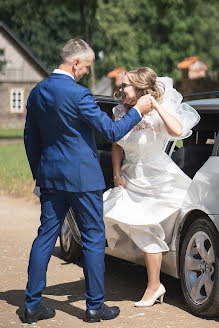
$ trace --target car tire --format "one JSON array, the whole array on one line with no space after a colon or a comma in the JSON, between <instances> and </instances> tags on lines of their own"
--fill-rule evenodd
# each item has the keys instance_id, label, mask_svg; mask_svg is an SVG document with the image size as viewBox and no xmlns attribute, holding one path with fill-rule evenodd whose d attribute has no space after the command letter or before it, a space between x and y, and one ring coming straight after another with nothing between
<instances>
[{"instance_id":1,"label":"car tire","mask_svg":"<svg viewBox=\"0 0 219 328\"><path fill-rule=\"evenodd\" d=\"M66 261L73 261L78 259L82 254L82 245L80 233L78 226L76 222L72 208L71 207L66 215L66 216L61 229L60 236L60 244L62 256Z\"/></svg>"},{"instance_id":2,"label":"car tire","mask_svg":"<svg viewBox=\"0 0 219 328\"><path fill-rule=\"evenodd\" d=\"M201 316L213 317L219 314L219 238L217 230L209 220L203 217L196 220L190 227L183 241L180 262L180 274L182 290L187 304L191 312L196 315Z\"/></svg>"}]
</instances>

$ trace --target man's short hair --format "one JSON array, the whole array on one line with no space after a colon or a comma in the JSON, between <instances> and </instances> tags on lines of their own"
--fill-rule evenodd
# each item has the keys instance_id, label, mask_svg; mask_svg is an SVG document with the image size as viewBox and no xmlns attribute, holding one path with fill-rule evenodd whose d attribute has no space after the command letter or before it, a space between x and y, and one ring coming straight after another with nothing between
<instances>
[{"instance_id":1,"label":"man's short hair","mask_svg":"<svg viewBox=\"0 0 219 328\"><path fill-rule=\"evenodd\" d=\"M84 40L80 39L71 39L65 44L61 50L60 55L60 59L61 63L69 63L76 57L86 59L91 56L95 57L94 51L93 50Z\"/></svg>"}]
</instances>

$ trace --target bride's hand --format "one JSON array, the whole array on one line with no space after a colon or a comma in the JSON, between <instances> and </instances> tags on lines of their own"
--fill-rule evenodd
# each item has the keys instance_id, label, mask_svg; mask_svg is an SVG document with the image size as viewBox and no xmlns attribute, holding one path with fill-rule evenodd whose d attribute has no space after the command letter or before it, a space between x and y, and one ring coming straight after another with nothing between
<instances>
[{"instance_id":1,"label":"bride's hand","mask_svg":"<svg viewBox=\"0 0 219 328\"><path fill-rule=\"evenodd\" d=\"M152 106L154 109L158 109L160 105L158 103L153 96L150 96L151 101L152 105Z\"/></svg>"},{"instance_id":2,"label":"bride's hand","mask_svg":"<svg viewBox=\"0 0 219 328\"><path fill-rule=\"evenodd\" d=\"M118 176L114 176L114 186L117 187L120 185L125 188L126 188L126 186L121 177L117 175Z\"/></svg>"}]
</instances>

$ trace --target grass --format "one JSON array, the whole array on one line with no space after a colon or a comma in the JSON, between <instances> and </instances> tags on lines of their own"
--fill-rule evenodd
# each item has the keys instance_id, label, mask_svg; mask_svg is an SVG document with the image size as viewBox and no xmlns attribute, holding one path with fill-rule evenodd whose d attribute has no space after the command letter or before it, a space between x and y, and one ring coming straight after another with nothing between
<instances>
[{"instance_id":1,"label":"grass","mask_svg":"<svg viewBox=\"0 0 219 328\"><path fill-rule=\"evenodd\" d=\"M8 193L21 196L28 196L32 195L34 184L25 151L24 144L13 143L15 144L4 145L0 145L0 189L1 193Z\"/></svg>"},{"instance_id":2,"label":"grass","mask_svg":"<svg viewBox=\"0 0 219 328\"><path fill-rule=\"evenodd\" d=\"M177 141L176 146L179 148L183 147L183 139L182 141L181 139Z\"/></svg>"},{"instance_id":3,"label":"grass","mask_svg":"<svg viewBox=\"0 0 219 328\"><path fill-rule=\"evenodd\" d=\"M4 129L6 128L0 128L0 139L11 138L23 138L23 128L12 128L8 129L10 128Z\"/></svg>"}]
</instances>

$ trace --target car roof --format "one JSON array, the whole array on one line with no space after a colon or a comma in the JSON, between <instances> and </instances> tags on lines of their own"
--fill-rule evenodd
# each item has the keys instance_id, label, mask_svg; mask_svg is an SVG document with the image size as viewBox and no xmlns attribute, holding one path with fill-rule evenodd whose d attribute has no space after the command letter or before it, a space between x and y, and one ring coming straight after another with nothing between
<instances>
[{"instance_id":1,"label":"car roof","mask_svg":"<svg viewBox=\"0 0 219 328\"><path fill-rule=\"evenodd\" d=\"M185 101L186 103L192 107L194 107L196 110L201 112L202 113L206 112L207 113L219 113L219 98L212 98L208 99L202 99L189 101Z\"/></svg>"},{"instance_id":2,"label":"car roof","mask_svg":"<svg viewBox=\"0 0 219 328\"><path fill-rule=\"evenodd\" d=\"M186 103L197 110L199 112L203 114L219 114L219 98L211 98L207 99L202 99L187 101L183 101ZM107 104L107 103L115 106L116 105L119 103L118 100L117 100L112 96L95 95L95 101L99 103L103 103Z\"/></svg>"},{"instance_id":3,"label":"car roof","mask_svg":"<svg viewBox=\"0 0 219 328\"><path fill-rule=\"evenodd\" d=\"M101 102L115 104L115 105L118 104L118 101L112 96L94 95L95 101L97 102Z\"/></svg>"}]
</instances>

